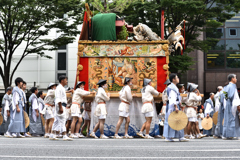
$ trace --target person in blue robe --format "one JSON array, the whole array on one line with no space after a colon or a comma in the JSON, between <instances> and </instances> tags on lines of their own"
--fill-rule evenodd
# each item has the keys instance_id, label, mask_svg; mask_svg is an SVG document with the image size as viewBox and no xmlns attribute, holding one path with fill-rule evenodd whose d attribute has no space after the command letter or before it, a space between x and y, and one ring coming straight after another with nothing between
<instances>
[{"instance_id":1,"label":"person in blue robe","mask_svg":"<svg viewBox=\"0 0 240 160\"><path fill-rule=\"evenodd\" d=\"M178 74L171 74L169 78L169 79L171 83L167 88L168 102L167 100L166 108L166 112L164 126L164 131L163 136L165 137L165 141L169 142L173 142L174 141L173 138L179 138L179 141L182 142L189 141L188 139L184 138L184 130L177 131L171 128L168 123L168 118L170 114L174 111L178 112L180 110L180 106L181 98L179 91L176 85L179 83L179 79L177 75Z\"/></svg>"},{"instance_id":2,"label":"person in blue robe","mask_svg":"<svg viewBox=\"0 0 240 160\"><path fill-rule=\"evenodd\" d=\"M24 138L26 136L23 136L19 133L24 132L25 132L25 127L21 124L23 124L23 118L24 120L23 113L23 99L21 91L21 87L23 83L23 79L19 77L17 79L16 77L15 84L16 85L13 89L12 94L13 92L12 104L10 108L10 118L11 116L10 122L7 133L9 134L9 133L14 137Z\"/></svg>"},{"instance_id":3,"label":"person in blue robe","mask_svg":"<svg viewBox=\"0 0 240 160\"><path fill-rule=\"evenodd\" d=\"M212 119L214 112L214 104L213 106L214 93L210 93L210 98L205 101L204 106L204 114L206 118L207 118L211 117ZM212 128L208 130L203 129L203 134L207 136L211 136Z\"/></svg>"},{"instance_id":4,"label":"person in blue robe","mask_svg":"<svg viewBox=\"0 0 240 160\"><path fill-rule=\"evenodd\" d=\"M38 89L36 87L32 87L31 90L32 93L30 97L29 98L30 107L29 110L29 119L30 117L29 131L32 136L38 137L44 135L44 129L42 119L41 119L39 107L37 95L38 93Z\"/></svg>"},{"instance_id":5,"label":"person in blue robe","mask_svg":"<svg viewBox=\"0 0 240 160\"><path fill-rule=\"evenodd\" d=\"M225 109L224 110L224 118L223 131L223 135L222 139L226 140L227 139L237 139L240 137L239 124L239 114L240 102L236 84L237 82L237 78L235 74L229 74L228 77L229 84L225 87L223 91L224 97L226 101L226 104L224 104Z\"/></svg>"}]
</instances>

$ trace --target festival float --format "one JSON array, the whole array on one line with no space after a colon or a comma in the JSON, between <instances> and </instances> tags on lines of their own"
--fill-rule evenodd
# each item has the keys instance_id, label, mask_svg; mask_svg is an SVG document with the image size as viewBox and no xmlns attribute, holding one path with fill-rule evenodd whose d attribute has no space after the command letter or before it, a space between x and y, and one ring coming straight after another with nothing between
<instances>
[{"instance_id":1,"label":"festival float","mask_svg":"<svg viewBox=\"0 0 240 160\"><path fill-rule=\"evenodd\" d=\"M86 7L82 29L78 43L76 83L79 81L86 81L85 90L93 91L97 91L97 82L101 79L106 79L108 83L108 87L107 92L111 93L111 100L106 104L107 106L108 115L105 123L105 127L104 131L107 136L113 136L115 131L115 126L118 120L118 107L120 103L118 92L122 89L124 78L129 77L133 78L132 93L136 95L130 107L130 118L129 135L135 136L145 119L141 111L142 102L141 97L141 90L144 78L152 79L152 86L160 92L161 92L167 87L163 83L168 79L169 73L169 55L177 50L183 50L184 39L181 33L182 29L181 24L186 22L185 21L181 22L174 31L170 31L169 34L168 39L164 40L164 11L161 18L162 22L162 35L160 37L150 29L147 25L139 23L137 26L128 25L125 20L119 17L114 13L100 13L93 16L92 12L89 9L88 3L84 7ZM158 135L159 129L158 124L159 122L156 111L152 121L150 133L152 135ZM97 121L97 117L94 117L94 107L92 107L92 113L91 130ZM94 95L86 96L84 101L91 101L94 105ZM129 41L127 33L133 33L133 39ZM124 126L122 125L119 131L119 135L124 132ZM161 101L161 95L155 98L155 101Z\"/></svg>"}]
</instances>

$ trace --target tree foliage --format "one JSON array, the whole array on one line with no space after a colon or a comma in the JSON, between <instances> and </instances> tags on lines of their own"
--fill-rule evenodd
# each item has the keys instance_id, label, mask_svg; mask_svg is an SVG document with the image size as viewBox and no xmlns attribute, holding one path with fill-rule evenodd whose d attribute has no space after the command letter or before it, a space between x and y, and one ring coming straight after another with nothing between
<instances>
[{"instance_id":1,"label":"tree foliage","mask_svg":"<svg viewBox=\"0 0 240 160\"><path fill-rule=\"evenodd\" d=\"M204 31L210 33L215 32L217 28L221 26L225 21L233 17L235 12L238 13L240 8L240 0L174 0L152 0L143 2L139 0L139 1L132 4L120 14L125 17L126 21L135 26L139 23L143 23L148 25L151 29L159 35L161 34L161 13L162 7L165 11L165 26L164 31L165 35L165 39L167 39L168 31L169 26L173 31L181 21L185 19L187 22L185 27L186 35L186 48L184 51L185 56L170 56L170 72L185 72L190 69L190 66L194 63L191 57L186 54L196 49L201 51L206 52L210 49L212 45L216 45L219 40L213 37L204 39L199 38ZM182 62L178 63L180 59Z\"/></svg>"},{"instance_id":2,"label":"tree foliage","mask_svg":"<svg viewBox=\"0 0 240 160\"><path fill-rule=\"evenodd\" d=\"M31 54L37 54L43 57L51 58L50 56L45 54L44 51L49 50L56 50L60 46L65 45L74 41L79 31L77 27L81 22L80 20L82 16L81 13L83 13L83 7L81 7L82 2L79 0L0 0L0 34L1 32L0 41L0 61L3 65L0 65L0 74L2 78L5 88L11 85L13 76L17 69L19 65L25 57ZM12 69L14 70L10 71L13 55L20 46L25 48L22 52L18 52L21 56L15 67L14 65ZM52 29L56 29L60 36L52 39L47 37L47 36ZM64 13L68 16L63 17Z\"/></svg>"},{"instance_id":3,"label":"tree foliage","mask_svg":"<svg viewBox=\"0 0 240 160\"><path fill-rule=\"evenodd\" d=\"M138 1L139 0L114 0L110 1L110 2L106 0L105 2L100 0L90 0L90 1L93 6L94 7L99 11L103 13L115 12L119 12L121 13L124 9L128 8L131 4Z\"/></svg>"}]
</instances>

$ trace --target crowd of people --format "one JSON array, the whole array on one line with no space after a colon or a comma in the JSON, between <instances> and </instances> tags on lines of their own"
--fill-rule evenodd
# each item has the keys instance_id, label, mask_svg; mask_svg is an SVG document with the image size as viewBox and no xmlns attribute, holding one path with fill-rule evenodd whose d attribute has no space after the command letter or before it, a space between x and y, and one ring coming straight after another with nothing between
<instances>
[{"instance_id":1,"label":"crowd of people","mask_svg":"<svg viewBox=\"0 0 240 160\"><path fill-rule=\"evenodd\" d=\"M43 136L52 140L57 140L61 138L70 142L74 138L84 138L83 132L86 128L88 137L98 138L95 133L100 129L100 138L105 139L109 138L104 133L104 125L107 114L106 102L110 100L110 94L105 91L108 87L107 80L102 79L97 83L98 87L97 93L84 90L85 82L81 81L76 84L75 90L71 89L66 90L64 87L68 84L68 80L66 76L59 76L59 84L50 83L46 95L35 87L30 88L32 93L28 100L29 104L29 117L30 121L28 129L25 128L25 114L24 110L27 106L27 102L25 93L26 83L23 79L19 77L15 79L15 88L8 87L6 93L3 98L2 105L2 110L3 122L0 129L4 131L4 136L9 138L16 137L21 138L35 136ZM161 112L161 119L163 122L163 135L165 141L172 142L174 138L178 138L180 142L189 141L189 139L200 138L211 135L215 138L230 139L236 139L240 138L239 121L240 101L236 86L237 80L236 75L232 74L228 76L228 83L223 87L219 86L216 95L210 92L210 97L204 103L204 107L200 107L202 102L202 97L198 89L198 85L193 83L188 83L185 91L184 84L179 84L179 79L177 74L171 74L166 82L166 88L162 94L163 106ZM128 138L134 138L128 134L128 129L130 121L129 108L133 99L136 95L131 93L132 78L125 77L124 82L124 86L119 93L119 97L121 101L119 105L119 119L116 128L115 134L113 138L117 139ZM141 91L142 95L142 106L141 110L146 120L137 134L140 138L153 139L149 134L151 124L154 113L154 95L158 96L160 93L152 86L151 79L144 78L143 83L143 87ZM168 117L173 111L177 112L182 111L188 116L188 123L186 127L179 131L172 129L168 123ZM97 104L94 114L99 119L90 134L91 109L91 102L84 101L84 97L91 94L95 97L95 101ZM213 116L214 112L218 112L218 123L209 130L202 130L201 122L204 117L208 118ZM123 137L118 135L119 128L125 119L125 133ZM71 97L67 97L67 93L73 94ZM181 93L188 96L181 97ZM84 109L83 113L80 111ZM84 118L84 125L82 123Z\"/></svg>"}]
</instances>

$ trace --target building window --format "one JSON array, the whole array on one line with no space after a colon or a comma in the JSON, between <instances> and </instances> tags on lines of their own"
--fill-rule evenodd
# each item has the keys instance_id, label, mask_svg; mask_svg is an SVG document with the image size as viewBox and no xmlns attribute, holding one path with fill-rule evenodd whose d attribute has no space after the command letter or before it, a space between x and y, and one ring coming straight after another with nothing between
<instances>
[{"instance_id":1,"label":"building window","mask_svg":"<svg viewBox=\"0 0 240 160\"><path fill-rule=\"evenodd\" d=\"M240 37L237 36L240 31L240 26L230 26L230 24L226 22L222 27L215 30L208 28L206 30L206 38L215 38L219 39L219 41L211 47L211 49L206 53L205 54L205 68L211 70L224 69L228 69L230 70L235 69L239 69L240 67Z\"/></svg>"},{"instance_id":2,"label":"building window","mask_svg":"<svg viewBox=\"0 0 240 160\"><path fill-rule=\"evenodd\" d=\"M230 28L229 31L229 36L235 36L233 37L237 36L237 29L233 28Z\"/></svg>"},{"instance_id":3,"label":"building window","mask_svg":"<svg viewBox=\"0 0 240 160\"><path fill-rule=\"evenodd\" d=\"M68 57L67 46L61 46L63 47L59 47L59 48L56 52L56 73L55 71L56 82L58 82L58 80L59 76L63 75L68 76L68 66L67 68L68 64L67 62Z\"/></svg>"},{"instance_id":4,"label":"building window","mask_svg":"<svg viewBox=\"0 0 240 160\"><path fill-rule=\"evenodd\" d=\"M62 52L64 53L58 53L58 65L57 69L60 70L66 70L66 52Z\"/></svg>"},{"instance_id":5,"label":"building window","mask_svg":"<svg viewBox=\"0 0 240 160\"><path fill-rule=\"evenodd\" d=\"M226 54L226 57L227 61L226 59L227 67L228 68L240 68L240 52L230 51L229 50Z\"/></svg>"},{"instance_id":6,"label":"building window","mask_svg":"<svg viewBox=\"0 0 240 160\"><path fill-rule=\"evenodd\" d=\"M224 54L224 52L210 52L208 53L207 54L207 68L210 69L223 69L225 67L224 62L224 57L225 59Z\"/></svg>"}]
</instances>

